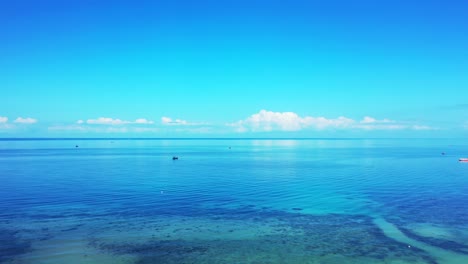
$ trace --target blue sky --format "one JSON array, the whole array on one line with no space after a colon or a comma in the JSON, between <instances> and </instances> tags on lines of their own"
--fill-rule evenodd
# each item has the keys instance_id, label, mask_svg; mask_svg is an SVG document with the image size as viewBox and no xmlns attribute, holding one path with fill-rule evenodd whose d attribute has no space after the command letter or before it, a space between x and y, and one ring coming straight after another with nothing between
<instances>
[{"instance_id":1,"label":"blue sky","mask_svg":"<svg viewBox=\"0 0 468 264\"><path fill-rule=\"evenodd\" d=\"M57 137L80 136L141 137L457 137L468 137L468 3L464 1L336 1L213 1L18 1L0 1L0 81L1 93L0 116L0 137Z\"/></svg>"}]
</instances>

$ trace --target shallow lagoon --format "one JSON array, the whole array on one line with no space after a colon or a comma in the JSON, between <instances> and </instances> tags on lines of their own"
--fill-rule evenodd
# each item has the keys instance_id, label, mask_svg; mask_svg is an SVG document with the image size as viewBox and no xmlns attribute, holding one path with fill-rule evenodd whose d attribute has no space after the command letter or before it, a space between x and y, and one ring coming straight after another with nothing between
<instances>
[{"instance_id":1,"label":"shallow lagoon","mask_svg":"<svg viewBox=\"0 0 468 264\"><path fill-rule=\"evenodd\" d=\"M458 163L458 157L467 156L468 146L453 140L337 139L279 140L167 140L157 139L135 140L110 139L92 140L77 139L73 140L0 140L0 263L390 263L468 263L468 163ZM179 160L172 161L173 154L179 156Z\"/></svg>"}]
</instances>

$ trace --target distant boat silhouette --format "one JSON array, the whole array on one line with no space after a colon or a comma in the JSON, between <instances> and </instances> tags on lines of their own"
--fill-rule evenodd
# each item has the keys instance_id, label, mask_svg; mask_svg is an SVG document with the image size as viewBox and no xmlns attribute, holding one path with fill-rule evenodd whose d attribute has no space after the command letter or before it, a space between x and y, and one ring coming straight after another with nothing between
<instances>
[{"instance_id":1,"label":"distant boat silhouette","mask_svg":"<svg viewBox=\"0 0 468 264\"><path fill-rule=\"evenodd\" d=\"M178 157L177 156L173 156L172 160L178 160Z\"/></svg>"},{"instance_id":2,"label":"distant boat silhouette","mask_svg":"<svg viewBox=\"0 0 468 264\"><path fill-rule=\"evenodd\" d=\"M460 158L459 161L462 162L468 162L468 158Z\"/></svg>"}]
</instances>

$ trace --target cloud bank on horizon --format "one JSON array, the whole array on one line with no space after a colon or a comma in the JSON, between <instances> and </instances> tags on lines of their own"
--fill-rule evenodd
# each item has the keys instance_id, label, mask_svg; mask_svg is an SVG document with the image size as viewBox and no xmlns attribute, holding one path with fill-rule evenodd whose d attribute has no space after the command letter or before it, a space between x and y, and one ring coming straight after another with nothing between
<instances>
[{"instance_id":1,"label":"cloud bank on horizon","mask_svg":"<svg viewBox=\"0 0 468 264\"><path fill-rule=\"evenodd\" d=\"M344 132L355 131L366 131L370 133L374 131L434 131L442 129L425 124L395 120L387 118L379 119L369 116L365 116L359 120L341 116L334 118L329 118L321 116L301 116L294 112L277 112L264 110L237 121L224 123L204 122L194 122L181 119L162 116L159 123L146 118L138 118L132 121L118 118L106 117L101 117L93 119L82 119L70 124L56 124L47 126L45 133L64 133L68 132L105 134L112 133L123 133L132 134L151 133L155 136L166 135L173 133L178 134L217 135L242 135L247 133L258 134L278 133L286 135L292 132L309 132L340 131ZM18 127L8 122L9 118L0 116L0 131L7 131L14 132ZM38 119L17 117L12 123L19 125L38 125ZM460 126L468 130L468 121Z\"/></svg>"},{"instance_id":2,"label":"cloud bank on horizon","mask_svg":"<svg viewBox=\"0 0 468 264\"><path fill-rule=\"evenodd\" d=\"M89 119L85 122L88 124L108 125L115 125L134 124L154 124L154 121L151 121L144 118L139 118L134 121L130 121L118 119L108 118L104 117L100 117L96 119ZM80 124L86 123L82 120L79 120L75 123Z\"/></svg>"},{"instance_id":3,"label":"cloud bank on horizon","mask_svg":"<svg viewBox=\"0 0 468 264\"><path fill-rule=\"evenodd\" d=\"M302 117L293 112L275 112L264 110L262 110L258 113L254 114L247 118L228 125L234 128L238 132L246 132L250 131L255 132L264 132L280 130L281 131L297 131L305 129L325 130L326 129L351 129L374 130L401 130L405 129L418 130L432 130L436 129L426 125L410 124L387 119L378 120L372 117L366 116L360 121L353 120L353 119L341 116L337 118L314 117L308 116Z\"/></svg>"}]
</instances>

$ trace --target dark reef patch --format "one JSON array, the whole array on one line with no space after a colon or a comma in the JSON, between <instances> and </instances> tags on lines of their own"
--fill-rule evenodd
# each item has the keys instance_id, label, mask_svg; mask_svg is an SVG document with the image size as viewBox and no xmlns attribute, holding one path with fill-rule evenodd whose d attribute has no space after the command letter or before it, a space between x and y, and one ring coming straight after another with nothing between
<instances>
[{"instance_id":1,"label":"dark reef patch","mask_svg":"<svg viewBox=\"0 0 468 264\"><path fill-rule=\"evenodd\" d=\"M17 237L18 231L11 230L5 229L0 229L0 263L6 263L18 256L27 253L31 251L31 244L28 240L24 240Z\"/></svg>"},{"instance_id":2,"label":"dark reef patch","mask_svg":"<svg viewBox=\"0 0 468 264\"><path fill-rule=\"evenodd\" d=\"M378 260L393 259L399 259L409 262L420 262L436 264L436 260L427 253L417 248L410 248L405 244L390 239L376 226L369 216L332 214L326 215L310 215L292 212L269 210L254 210L249 205L235 209L220 208L203 210L202 215L208 219L218 221L237 220L241 223L275 223L276 233L259 235L252 239L244 239L226 238L223 233L219 233L219 239L201 239L183 240L176 237L154 237L146 242L138 243L110 243L100 241L98 236L92 240L91 245L99 249L115 255L132 254L138 258L137 264L158 263L307 263L315 259L329 256L340 255L350 259L369 258ZM227 228L224 232L231 233L232 229Z\"/></svg>"},{"instance_id":3,"label":"dark reef patch","mask_svg":"<svg viewBox=\"0 0 468 264\"><path fill-rule=\"evenodd\" d=\"M200 244L178 240L167 240L165 241L155 241L139 244L130 244L126 243L118 244L106 244L102 243L97 246L101 249L118 255L123 254L130 254L139 256L139 260L135 263L141 264L146 263L194 263L203 254L208 251L208 246L200 243ZM94 241L92 245L96 246Z\"/></svg>"}]
</instances>

